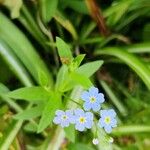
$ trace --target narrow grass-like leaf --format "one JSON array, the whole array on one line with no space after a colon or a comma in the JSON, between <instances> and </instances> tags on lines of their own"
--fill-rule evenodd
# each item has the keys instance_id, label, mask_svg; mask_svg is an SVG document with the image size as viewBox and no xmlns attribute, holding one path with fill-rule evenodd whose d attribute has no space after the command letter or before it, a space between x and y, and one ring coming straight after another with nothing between
<instances>
[{"instance_id":1,"label":"narrow grass-like leaf","mask_svg":"<svg viewBox=\"0 0 150 150\"><path fill-rule=\"evenodd\" d=\"M69 20L64 16L63 15L63 14L58 11L57 11L55 16L54 17L55 20L60 24L72 35L73 39L77 40L78 36L76 31L73 25L70 21L71 20Z\"/></svg>"},{"instance_id":2,"label":"narrow grass-like leaf","mask_svg":"<svg viewBox=\"0 0 150 150\"><path fill-rule=\"evenodd\" d=\"M70 0L72 1L68 0L61 0L62 5L63 5L67 7L71 8L76 11L80 13L87 14L89 14L89 12L86 5L85 1L77 0Z\"/></svg>"},{"instance_id":3,"label":"narrow grass-like leaf","mask_svg":"<svg viewBox=\"0 0 150 150\"><path fill-rule=\"evenodd\" d=\"M125 116L127 113L127 111L125 107L120 101L109 86L108 86L106 82L102 81L100 81L101 84L104 89L113 103L117 108L120 112L121 114Z\"/></svg>"},{"instance_id":4,"label":"narrow grass-like leaf","mask_svg":"<svg viewBox=\"0 0 150 150\"><path fill-rule=\"evenodd\" d=\"M133 44L129 46L125 47L125 50L126 48L128 52L135 53L150 53L150 43L146 42L148 43L143 43Z\"/></svg>"},{"instance_id":5,"label":"narrow grass-like leaf","mask_svg":"<svg viewBox=\"0 0 150 150\"><path fill-rule=\"evenodd\" d=\"M32 84L32 82L29 76L29 75L24 68L24 67L14 54L13 54L8 46L0 39L0 54L8 65L12 67L10 67L11 69L16 75L24 84L24 85L29 86L33 85Z\"/></svg>"},{"instance_id":6,"label":"narrow grass-like leaf","mask_svg":"<svg viewBox=\"0 0 150 150\"><path fill-rule=\"evenodd\" d=\"M51 75L48 70L44 63L35 50L31 44L22 32L8 19L5 15L0 12L0 21L1 19L0 28L0 38L2 38L9 46L18 57L23 63L27 68L35 79L38 81L38 69L40 69L40 68L45 71L45 72L49 77L52 85L52 79Z\"/></svg>"},{"instance_id":7,"label":"narrow grass-like leaf","mask_svg":"<svg viewBox=\"0 0 150 150\"><path fill-rule=\"evenodd\" d=\"M54 15L57 9L58 1L59 0L39 0L39 5L42 18L44 22L49 22Z\"/></svg>"},{"instance_id":8,"label":"narrow grass-like leaf","mask_svg":"<svg viewBox=\"0 0 150 150\"><path fill-rule=\"evenodd\" d=\"M50 93L43 88L42 87L38 87L34 86L36 87L27 87L18 89L10 92L6 94L7 97L16 99L25 100L32 102L41 101L48 100L48 99L50 95Z\"/></svg>"},{"instance_id":9,"label":"narrow grass-like leaf","mask_svg":"<svg viewBox=\"0 0 150 150\"><path fill-rule=\"evenodd\" d=\"M112 48L106 48L108 49L96 51L96 54L105 55L109 55L114 56L118 58L124 62L136 72L137 74L143 81L148 88L149 90L150 88L150 70L147 65L148 64L146 64L139 58L123 49L121 49L114 47L110 47Z\"/></svg>"},{"instance_id":10,"label":"narrow grass-like leaf","mask_svg":"<svg viewBox=\"0 0 150 150\"><path fill-rule=\"evenodd\" d=\"M113 130L112 134L119 135L127 134L138 133L149 133L150 131L150 126L146 125L141 125L143 124L139 125L127 125L118 127Z\"/></svg>"},{"instance_id":11,"label":"narrow grass-like leaf","mask_svg":"<svg viewBox=\"0 0 150 150\"><path fill-rule=\"evenodd\" d=\"M7 131L3 132L4 134L0 141L0 150L8 150L10 146L10 145L13 141L22 125L23 122L21 121L12 121L12 122L6 130Z\"/></svg>"}]
</instances>

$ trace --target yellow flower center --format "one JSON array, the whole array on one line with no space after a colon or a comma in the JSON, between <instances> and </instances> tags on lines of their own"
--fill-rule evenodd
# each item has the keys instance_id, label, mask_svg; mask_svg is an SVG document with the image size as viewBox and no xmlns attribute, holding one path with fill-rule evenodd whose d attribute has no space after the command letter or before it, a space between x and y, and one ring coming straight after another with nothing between
<instances>
[{"instance_id":1,"label":"yellow flower center","mask_svg":"<svg viewBox=\"0 0 150 150\"><path fill-rule=\"evenodd\" d=\"M69 118L65 115L63 115L62 118L63 120L67 120L65 119Z\"/></svg>"},{"instance_id":2,"label":"yellow flower center","mask_svg":"<svg viewBox=\"0 0 150 150\"><path fill-rule=\"evenodd\" d=\"M87 120L83 117L80 117L79 120L80 123L85 123L86 121Z\"/></svg>"},{"instance_id":3,"label":"yellow flower center","mask_svg":"<svg viewBox=\"0 0 150 150\"><path fill-rule=\"evenodd\" d=\"M105 120L104 120L106 124L110 124L111 120L111 118L110 117L106 117Z\"/></svg>"},{"instance_id":4,"label":"yellow flower center","mask_svg":"<svg viewBox=\"0 0 150 150\"><path fill-rule=\"evenodd\" d=\"M93 103L97 100L96 99L95 97L91 97L90 100L91 103Z\"/></svg>"}]
</instances>

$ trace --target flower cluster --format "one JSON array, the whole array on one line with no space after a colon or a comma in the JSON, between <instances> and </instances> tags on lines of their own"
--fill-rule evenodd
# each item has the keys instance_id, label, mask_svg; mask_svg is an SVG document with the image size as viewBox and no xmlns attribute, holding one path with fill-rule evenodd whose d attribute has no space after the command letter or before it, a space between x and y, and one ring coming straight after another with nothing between
<instances>
[{"instance_id":1,"label":"flower cluster","mask_svg":"<svg viewBox=\"0 0 150 150\"><path fill-rule=\"evenodd\" d=\"M80 109L78 108L74 110L65 110L67 111L58 110L56 111L56 115L53 121L55 124L59 124L62 127L68 127L70 123L75 125L75 129L79 131L83 131L86 129L91 129L94 123L94 112L99 112L100 116L100 118L97 124L100 128L104 128L104 129L107 133L111 133L112 129L113 128L117 126L116 113L113 109L110 109L100 110L101 108L101 104L105 101L104 96L102 93L99 93L98 88L94 87L90 87L88 91L84 91L81 95L81 98L83 102L83 109ZM98 143L97 139L93 139L93 144L98 144Z\"/></svg>"}]
</instances>

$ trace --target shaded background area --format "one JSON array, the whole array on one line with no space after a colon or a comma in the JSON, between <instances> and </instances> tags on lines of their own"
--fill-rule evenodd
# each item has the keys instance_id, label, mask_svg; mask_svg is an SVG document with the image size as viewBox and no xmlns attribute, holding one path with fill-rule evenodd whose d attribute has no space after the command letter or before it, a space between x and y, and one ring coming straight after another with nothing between
<instances>
[{"instance_id":1,"label":"shaded background area","mask_svg":"<svg viewBox=\"0 0 150 150\"><path fill-rule=\"evenodd\" d=\"M108 106L112 107L117 111L119 123L119 127L114 130L111 136L114 137L113 149L118 150L149 150L150 148L150 68L150 0L110 0L106 1L100 0L39 0L30 0L26 1L18 0L0 0L0 122L0 146L6 145L10 144L10 149L20 150L27 149L32 150L37 149L42 150L46 150L45 145L51 141L53 137L55 127L48 127L45 131L40 134L36 133L33 126L28 122L14 121L13 114L14 114L27 106L27 102L19 101L13 101L3 96L3 93L9 90L14 90L20 87L26 86L39 85L37 69L43 69L49 77L52 84L56 82L56 76L61 65L57 52L55 41L57 36L60 37L70 45L73 55L86 54L85 62L89 62L95 60L104 60L104 63L100 70L97 71L91 79L100 90L105 93ZM91 141L92 133L86 132L82 134L76 133L76 143L71 143L66 139L60 144L61 150L81 150L79 149L90 150L97 149L101 150L102 148L92 146ZM12 138L11 134L15 135Z\"/></svg>"}]
</instances>

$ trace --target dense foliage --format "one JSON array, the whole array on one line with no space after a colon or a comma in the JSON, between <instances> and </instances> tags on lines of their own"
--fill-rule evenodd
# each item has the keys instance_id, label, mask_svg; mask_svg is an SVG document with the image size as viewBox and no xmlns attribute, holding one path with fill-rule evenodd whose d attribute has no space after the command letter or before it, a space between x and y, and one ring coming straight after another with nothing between
<instances>
[{"instance_id":1,"label":"dense foliage","mask_svg":"<svg viewBox=\"0 0 150 150\"><path fill-rule=\"evenodd\" d=\"M60 150L123 150L150 150L150 58L150 0L109 0L105 1L101 0L42 0L0 0L0 123L0 150ZM111 108L111 113L117 115L117 127L108 135L104 124L99 123L105 130L101 128L97 128L97 123L93 128L90 124L90 129L83 132L79 132L75 130L74 124L63 128L53 123L64 125L54 119L55 115L58 110L68 110L81 108L87 96L81 96L84 91L93 86L97 87L101 93L105 94L105 104L99 104L98 110ZM85 105L84 109L91 110L89 109L97 110L96 106ZM94 112L95 120L98 121L100 113ZM101 118L105 120L105 113L101 114ZM93 115L84 113L88 116ZM95 141L92 143L93 137Z\"/></svg>"}]
</instances>

